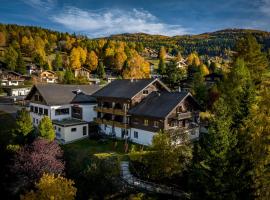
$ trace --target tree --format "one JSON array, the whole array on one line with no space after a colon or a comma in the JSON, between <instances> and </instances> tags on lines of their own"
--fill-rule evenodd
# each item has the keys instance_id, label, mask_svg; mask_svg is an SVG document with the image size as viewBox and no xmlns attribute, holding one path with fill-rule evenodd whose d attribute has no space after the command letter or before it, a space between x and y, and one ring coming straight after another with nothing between
<instances>
[{"instance_id":1,"label":"tree","mask_svg":"<svg viewBox=\"0 0 270 200\"><path fill-rule=\"evenodd\" d=\"M68 84L73 84L75 81L75 77L71 69L67 68L64 74L63 81L63 83Z\"/></svg>"},{"instance_id":2,"label":"tree","mask_svg":"<svg viewBox=\"0 0 270 200\"><path fill-rule=\"evenodd\" d=\"M70 64L71 68L76 69L80 68L81 66L81 61L80 56L81 58L80 51L80 50L75 47L74 47L71 52L70 57Z\"/></svg>"},{"instance_id":3,"label":"tree","mask_svg":"<svg viewBox=\"0 0 270 200\"><path fill-rule=\"evenodd\" d=\"M229 183L232 178L229 173L230 165L230 158L229 154L234 147L236 142L235 135L231 133L230 129L232 121L229 110L222 96L214 105L214 116L211 117L210 122L210 127L207 133L203 135L201 140L194 155L192 171L192 177L189 178L192 182L193 198L196 199L232 199L233 197L229 188L230 184Z\"/></svg>"},{"instance_id":4,"label":"tree","mask_svg":"<svg viewBox=\"0 0 270 200\"><path fill-rule=\"evenodd\" d=\"M157 70L160 75L164 75L166 72L166 64L164 59L160 59L159 62L158 66L158 70Z\"/></svg>"},{"instance_id":5,"label":"tree","mask_svg":"<svg viewBox=\"0 0 270 200\"><path fill-rule=\"evenodd\" d=\"M194 53L189 54L187 58L187 65L193 65L198 67L201 63L201 62L197 53L196 52L192 52Z\"/></svg>"},{"instance_id":6,"label":"tree","mask_svg":"<svg viewBox=\"0 0 270 200\"><path fill-rule=\"evenodd\" d=\"M99 61L97 69L97 76L98 74L99 78L104 79L106 75L105 72L104 66L102 61Z\"/></svg>"},{"instance_id":7,"label":"tree","mask_svg":"<svg viewBox=\"0 0 270 200\"><path fill-rule=\"evenodd\" d=\"M245 149L243 157L246 162L246 166L247 171L245 175L250 181L248 185L251 192L250 196L253 199L262 200L266 200L270 198L270 172L269 168L270 164L270 119L269 120L270 112L269 108L270 102L270 83L263 85L260 91L258 101L252 105L251 109L250 114L244 124L242 133L245 138Z\"/></svg>"},{"instance_id":8,"label":"tree","mask_svg":"<svg viewBox=\"0 0 270 200\"><path fill-rule=\"evenodd\" d=\"M26 67L25 63L23 59L23 57L20 51L18 51L18 56L17 61L16 68L15 68L18 73L22 74L26 74Z\"/></svg>"},{"instance_id":9,"label":"tree","mask_svg":"<svg viewBox=\"0 0 270 200\"><path fill-rule=\"evenodd\" d=\"M179 87L180 86L180 82L185 76L186 78L186 70L184 69L178 68L176 62L170 62L168 66L166 67L165 78L166 82L170 87L174 89Z\"/></svg>"},{"instance_id":10,"label":"tree","mask_svg":"<svg viewBox=\"0 0 270 200\"><path fill-rule=\"evenodd\" d=\"M43 138L50 140L48 141L53 141L55 138L55 132L54 128L52 124L52 122L48 116L44 116L40 122L39 127L38 125L39 132L39 136Z\"/></svg>"},{"instance_id":11,"label":"tree","mask_svg":"<svg viewBox=\"0 0 270 200\"><path fill-rule=\"evenodd\" d=\"M95 52L94 51L90 51L87 55L86 61L86 65L89 67L90 71L95 71L97 69L98 63L98 58Z\"/></svg>"},{"instance_id":12,"label":"tree","mask_svg":"<svg viewBox=\"0 0 270 200\"><path fill-rule=\"evenodd\" d=\"M159 57L159 59L165 60L166 58L166 51L164 47L165 46L161 46L158 57Z\"/></svg>"},{"instance_id":13,"label":"tree","mask_svg":"<svg viewBox=\"0 0 270 200\"><path fill-rule=\"evenodd\" d=\"M205 64L201 64L199 67L200 70L203 76L208 75L210 73L208 68Z\"/></svg>"},{"instance_id":14,"label":"tree","mask_svg":"<svg viewBox=\"0 0 270 200\"><path fill-rule=\"evenodd\" d=\"M56 56L53 63L54 69L55 71L59 71L59 69L63 67L63 62L61 54L58 52L56 55Z\"/></svg>"},{"instance_id":15,"label":"tree","mask_svg":"<svg viewBox=\"0 0 270 200\"><path fill-rule=\"evenodd\" d=\"M266 54L261 52L261 46L257 43L256 38L251 35L248 35L248 36L242 39L237 41L236 48L237 54L235 58L235 61L238 57L239 58L243 59L246 64L247 67L250 71L251 76L255 83L257 83L261 81L262 75L264 71L268 66L269 64L267 59Z\"/></svg>"},{"instance_id":16,"label":"tree","mask_svg":"<svg viewBox=\"0 0 270 200\"><path fill-rule=\"evenodd\" d=\"M7 63L7 68L14 71L17 64L18 54L16 50L11 46L9 46L5 51L5 55L4 53L5 58L4 58L6 65Z\"/></svg>"},{"instance_id":17,"label":"tree","mask_svg":"<svg viewBox=\"0 0 270 200\"><path fill-rule=\"evenodd\" d=\"M6 44L6 36L4 32L0 32L0 46L5 46Z\"/></svg>"},{"instance_id":18,"label":"tree","mask_svg":"<svg viewBox=\"0 0 270 200\"><path fill-rule=\"evenodd\" d=\"M59 200L74 200L75 198L77 189L74 186L74 181L65 178L59 175L56 176L52 174L48 174L44 173L39 182L35 184L36 190L37 191L31 191L21 196L21 200L46 200L50 199Z\"/></svg>"},{"instance_id":19,"label":"tree","mask_svg":"<svg viewBox=\"0 0 270 200\"><path fill-rule=\"evenodd\" d=\"M125 62L127 58L127 57L124 51L120 51L122 52L117 52L114 56L114 60L113 64L114 62L114 67L116 71L120 72L123 68Z\"/></svg>"},{"instance_id":20,"label":"tree","mask_svg":"<svg viewBox=\"0 0 270 200\"><path fill-rule=\"evenodd\" d=\"M29 113L26 109L22 108L24 109L22 109L17 112L16 125L17 126L16 129L18 133L24 135L22 136L26 136L33 131L33 125L31 117Z\"/></svg>"},{"instance_id":21,"label":"tree","mask_svg":"<svg viewBox=\"0 0 270 200\"><path fill-rule=\"evenodd\" d=\"M23 187L28 186L32 184L41 178L42 174L45 173L64 174L64 163L62 160L63 156L63 152L55 140L51 142L45 139L37 138L30 144L24 146L18 150L13 159L14 164L12 165L11 170L17 177L19 182L18 187L22 186Z\"/></svg>"}]
</instances>

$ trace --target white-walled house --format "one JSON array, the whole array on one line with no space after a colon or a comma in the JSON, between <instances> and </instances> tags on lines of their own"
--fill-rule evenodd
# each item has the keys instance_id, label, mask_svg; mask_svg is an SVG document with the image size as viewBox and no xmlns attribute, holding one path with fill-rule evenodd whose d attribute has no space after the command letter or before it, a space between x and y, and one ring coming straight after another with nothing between
<instances>
[{"instance_id":1,"label":"white-walled house","mask_svg":"<svg viewBox=\"0 0 270 200\"><path fill-rule=\"evenodd\" d=\"M127 138L133 142L145 145L151 145L153 137L160 131L164 131L176 130L176 132L180 134L187 133L191 139L199 139L199 111L201 108L189 92L171 92L167 86L158 79L132 79L130 80L116 80L107 85L93 94L93 96L97 98L97 106L95 110L97 113L97 117L94 122L98 123L102 131L106 134L122 139L127 139Z\"/></svg>"},{"instance_id":2,"label":"white-walled house","mask_svg":"<svg viewBox=\"0 0 270 200\"><path fill-rule=\"evenodd\" d=\"M48 116L52 120L56 133L56 138L63 143L67 143L75 140L83 138L88 136L89 130L89 122L92 122L96 115L94 108L96 104L96 99L91 96L91 94L98 90L100 86L94 85L71 85L49 84L40 84L32 87L31 91L29 93L26 98L29 102L30 109L30 113L34 126L37 127L44 116Z\"/></svg>"}]
</instances>

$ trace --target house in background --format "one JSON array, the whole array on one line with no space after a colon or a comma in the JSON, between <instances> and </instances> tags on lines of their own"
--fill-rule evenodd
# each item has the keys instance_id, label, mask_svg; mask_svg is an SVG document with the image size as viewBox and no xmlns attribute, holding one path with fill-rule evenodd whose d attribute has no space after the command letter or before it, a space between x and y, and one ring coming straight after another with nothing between
<instances>
[{"instance_id":1,"label":"house in background","mask_svg":"<svg viewBox=\"0 0 270 200\"><path fill-rule=\"evenodd\" d=\"M91 71L86 68L82 67L78 69L75 69L73 70L75 78L76 77L81 76L85 77L89 80L91 72Z\"/></svg>"},{"instance_id":2,"label":"house in background","mask_svg":"<svg viewBox=\"0 0 270 200\"><path fill-rule=\"evenodd\" d=\"M40 84L33 86L26 98L29 102L30 108L30 113L34 126L37 127L44 116L48 116L52 120L56 133L56 138L62 143L66 143L83 138L87 137L89 133L89 128L90 124L96 116L96 112L94 110L94 106L96 106L96 100L91 94L95 92L99 89L99 85L72 85L50 84Z\"/></svg>"},{"instance_id":3,"label":"house in background","mask_svg":"<svg viewBox=\"0 0 270 200\"><path fill-rule=\"evenodd\" d=\"M1 87L5 93L7 93L8 96L16 97L21 96L25 96L30 92L31 86L23 85L19 85L21 86L3 86Z\"/></svg>"},{"instance_id":4,"label":"house in background","mask_svg":"<svg viewBox=\"0 0 270 200\"><path fill-rule=\"evenodd\" d=\"M58 78L56 73L50 70L44 70L46 71L42 71L39 75L38 77L40 82L47 83L56 83L58 82Z\"/></svg>"},{"instance_id":5,"label":"house in background","mask_svg":"<svg viewBox=\"0 0 270 200\"><path fill-rule=\"evenodd\" d=\"M25 78L20 74L16 72L12 71L1 70L0 73L0 81L2 86L16 86L23 85L25 80Z\"/></svg>"},{"instance_id":6,"label":"house in background","mask_svg":"<svg viewBox=\"0 0 270 200\"><path fill-rule=\"evenodd\" d=\"M155 134L161 130L177 130L180 134L184 132L188 133L191 139L195 139L199 137L199 114L200 106L188 92L171 92L167 86L157 79L133 79L129 80L115 80L92 95L97 98L98 106L94 109L97 113L97 117L95 121L100 127L103 132L108 135L112 135L118 138L126 139L127 138L136 143L146 145L150 145Z\"/></svg>"}]
</instances>

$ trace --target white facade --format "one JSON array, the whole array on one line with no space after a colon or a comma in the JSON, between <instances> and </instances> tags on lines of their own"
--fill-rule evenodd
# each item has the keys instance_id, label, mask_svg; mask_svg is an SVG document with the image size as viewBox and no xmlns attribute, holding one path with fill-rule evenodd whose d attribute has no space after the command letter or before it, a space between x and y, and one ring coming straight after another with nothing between
<instances>
[{"instance_id":1,"label":"white facade","mask_svg":"<svg viewBox=\"0 0 270 200\"><path fill-rule=\"evenodd\" d=\"M154 135L158 134L157 133L144 130L141 129L131 128L131 133L130 138L132 142L144 145L148 145L147 146L152 144L152 142Z\"/></svg>"},{"instance_id":2,"label":"white facade","mask_svg":"<svg viewBox=\"0 0 270 200\"><path fill-rule=\"evenodd\" d=\"M70 104L58 106L47 106L47 105L32 103L31 101L30 105L30 109L32 105L33 107L33 111L30 112L31 118L32 116L32 121L34 125L35 126L37 127L42 118L45 116L45 109L49 110L48 111L48 115L47 116L52 120L60 120L64 119L71 118L71 106ZM69 110L69 114L67 114L57 115L55 112L56 109L65 109L63 108L68 108ZM43 112L39 112L41 107L42 111ZM37 107L37 114L35 111Z\"/></svg>"},{"instance_id":3,"label":"white facade","mask_svg":"<svg viewBox=\"0 0 270 200\"><path fill-rule=\"evenodd\" d=\"M70 142L88 137L88 124L83 124L71 126L67 126L67 127L56 124L54 124L54 126L56 134L56 138L60 141L65 144Z\"/></svg>"},{"instance_id":4,"label":"white facade","mask_svg":"<svg viewBox=\"0 0 270 200\"><path fill-rule=\"evenodd\" d=\"M73 104L73 106L77 106L81 108L82 110L82 120L89 122L93 122L95 120L93 119L97 117L97 113L98 112L94 111L94 106L95 108L96 104Z\"/></svg>"},{"instance_id":5,"label":"white facade","mask_svg":"<svg viewBox=\"0 0 270 200\"><path fill-rule=\"evenodd\" d=\"M13 88L11 91L11 96L25 96L30 92L30 88Z\"/></svg>"}]
</instances>

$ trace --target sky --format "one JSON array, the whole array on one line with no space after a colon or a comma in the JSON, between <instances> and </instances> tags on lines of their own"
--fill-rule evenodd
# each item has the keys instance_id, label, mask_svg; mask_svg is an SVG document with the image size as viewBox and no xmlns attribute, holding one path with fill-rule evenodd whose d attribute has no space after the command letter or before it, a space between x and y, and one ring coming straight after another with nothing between
<instances>
[{"instance_id":1,"label":"sky","mask_svg":"<svg viewBox=\"0 0 270 200\"><path fill-rule=\"evenodd\" d=\"M0 0L0 23L10 23L14 24L38 26L59 31L86 35L91 38L108 36L113 34L126 33L135 33L142 32L152 34L166 35L170 36L188 34L196 34L215 31L228 28L241 28L256 29L270 31L270 0Z\"/></svg>"}]
</instances>

